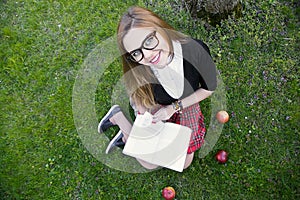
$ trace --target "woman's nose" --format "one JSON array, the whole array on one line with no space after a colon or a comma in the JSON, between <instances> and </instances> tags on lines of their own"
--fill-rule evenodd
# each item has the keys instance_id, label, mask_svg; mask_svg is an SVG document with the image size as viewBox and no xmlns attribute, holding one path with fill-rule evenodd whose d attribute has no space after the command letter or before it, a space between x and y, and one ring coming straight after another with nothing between
<instances>
[{"instance_id":1,"label":"woman's nose","mask_svg":"<svg viewBox=\"0 0 300 200\"><path fill-rule=\"evenodd\" d=\"M148 62L153 56L153 51L152 50L142 49L144 56L144 57Z\"/></svg>"}]
</instances>

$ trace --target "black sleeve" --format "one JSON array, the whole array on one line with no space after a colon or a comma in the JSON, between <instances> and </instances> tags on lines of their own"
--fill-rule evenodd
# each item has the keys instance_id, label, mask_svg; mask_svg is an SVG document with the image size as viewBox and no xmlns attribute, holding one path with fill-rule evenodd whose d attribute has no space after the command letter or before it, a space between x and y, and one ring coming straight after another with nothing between
<instances>
[{"instance_id":1,"label":"black sleeve","mask_svg":"<svg viewBox=\"0 0 300 200\"><path fill-rule=\"evenodd\" d=\"M199 73L200 77L199 81L200 83L201 88L211 91L215 90L217 86L216 69L215 63L213 61L208 47L205 43L200 40L193 40L193 46L195 46L195 50L194 55L192 59L194 63L193 64L196 68Z\"/></svg>"}]
</instances>

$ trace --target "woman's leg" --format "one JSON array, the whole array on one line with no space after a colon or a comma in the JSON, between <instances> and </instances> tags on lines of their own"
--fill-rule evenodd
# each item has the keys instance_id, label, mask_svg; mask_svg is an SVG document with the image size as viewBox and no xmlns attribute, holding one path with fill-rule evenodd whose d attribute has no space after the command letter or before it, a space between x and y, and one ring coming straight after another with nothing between
<instances>
[{"instance_id":1,"label":"woman's leg","mask_svg":"<svg viewBox=\"0 0 300 200\"><path fill-rule=\"evenodd\" d=\"M159 167L158 165L151 164L142 160L138 159L137 160L141 165L147 169L151 169L149 170L155 169ZM192 154L187 154L186 161L185 159L184 169L187 169L191 164L193 160L194 154L195 153L190 153Z\"/></svg>"},{"instance_id":2,"label":"woman's leg","mask_svg":"<svg viewBox=\"0 0 300 200\"><path fill-rule=\"evenodd\" d=\"M194 155L194 151L193 153L189 154L188 153L185 161L184 169L188 168L191 164L193 160Z\"/></svg>"},{"instance_id":3,"label":"woman's leg","mask_svg":"<svg viewBox=\"0 0 300 200\"><path fill-rule=\"evenodd\" d=\"M145 168L150 170L158 168L160 166L152 164L142 160L138 159L136 160Z\"/></svg>"},{"instance_id":4,"label":"woman's leg","mask_svg":"<svg viewBox=\"0 0 300 200\"><path fill-rule=\"evenodd\" d=\"M124 136L123 139L123 140L125 143L127 139L132 128L132 125L126 117L122 111L119 112L112 116L109 120L114 124L118 125L118 126L121 130Z\"/></svg>"},{"instance_id":5,"label":"woman's leg","mask_svg":"<svg viewBox=\"0 0 300 200\"><path fill-rule=\"evenodd\" d=\"M122 139L124 143L125 142L126 143L127 138L128 138L132 128L132 125L126 117L122 111L120 111L114 115L109 119L112 123L118 125L118 126L121 130L124 136ZM131 105L135 112L135 114L143 114L148 110L142 106L135 105L132 100L131 98L130 101ZM152 170L160 166L156 165L147 162L140 159L137 159L137 160L144 168Z\"/></svg>"},{"instance_id":6,"label":"woman's leg","mask_svg":"<svg viewBox=\"0 0 300 200\"><path fill-rule=\"evenodd\" d=\"M132 126L132 125L122 112L118 112L109 119L112 123L118 125L122 132L124 136L122 139L123 139L123 142L126 142L127 139L131 130ZM136 160L141 164L141 165L147 169L154 169L158 167L158 165L154 165L139 159Z\"/></svg>"},{"instance_id":7,"label":"woman's leg","mask_svg":"<svg viewBox=\"0 0 300 200\"><path fill-rule=\"evenodd\" d=\"M114 124L118 125L122 132L124 136L123 139L124 143L126 141L132 128L132 125L126 117L122 111L121 111L112 116L109 120ZM130 103L135 112L135 114L140 113L138 114L142 114L146 112L146 108L142 106L136 105L130 98Z\"/></svg>"}]
</instances>

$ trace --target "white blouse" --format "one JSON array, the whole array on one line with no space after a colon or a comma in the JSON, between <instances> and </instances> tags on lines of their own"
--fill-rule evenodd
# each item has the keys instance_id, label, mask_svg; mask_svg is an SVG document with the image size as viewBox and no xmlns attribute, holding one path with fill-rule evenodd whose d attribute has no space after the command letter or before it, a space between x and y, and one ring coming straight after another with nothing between
<instances>
[{"instance_id":1,"label":"white blouse","mask_svg":"<svg viewBox=\"0 0 300 200\"><path fill-rule=\"evenodd\" d=\"M172 42L174 50L174 55L172 61L165 67L161 69L159 68L155 68L154 66L150 66L154 74L160 83L166 91L172 98L177 99L182 96L184 88L184 75L183 64L182 47L180 43L181 42L173 41Z\"/></svg>"}]
</instances>

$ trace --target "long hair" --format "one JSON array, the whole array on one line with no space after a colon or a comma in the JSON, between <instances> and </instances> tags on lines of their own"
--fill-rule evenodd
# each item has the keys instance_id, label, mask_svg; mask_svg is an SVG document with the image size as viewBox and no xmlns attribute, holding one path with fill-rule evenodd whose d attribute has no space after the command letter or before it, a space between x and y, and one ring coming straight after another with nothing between
<instances>
[{"instance_id":1,"label":"long hair","mask_svg":"<svg viewBox=\"0 0 300 200\"><path fill-rule=\"evenodd\" d=\"M124 47L123 40L124 36L133 28L155 28L157 32L159 32L166 41L169 47L171 57L173 54L173 49L172 40L184 41L188 38L186 36L180 33L175 31L173 27L168 24L157 15L151 11L147 9L135 6L129 8L127 12L121 17L118 27L117 32L117 36L118 44L122 57L121 56L122 61L124 77L126 86L130 96L136 104L143 106L149 109L153 107L156 103L154 97L152 88L151 83L158 83L149 66L144 66L132 61L129 58L128 60L129 54Z\"/></svg>"}]
</instances>

